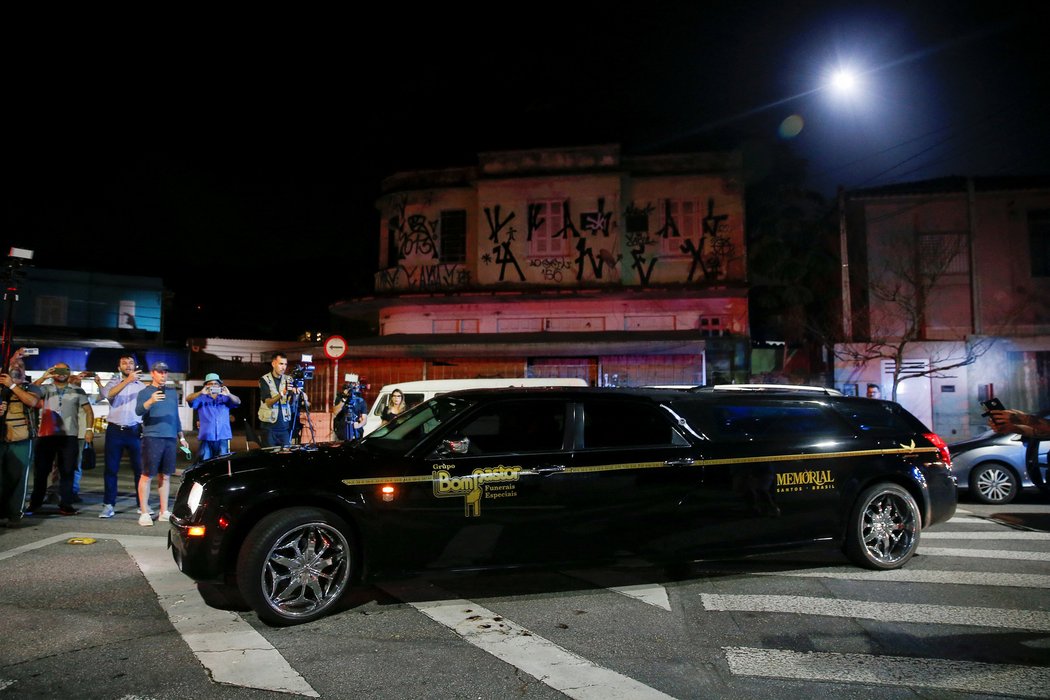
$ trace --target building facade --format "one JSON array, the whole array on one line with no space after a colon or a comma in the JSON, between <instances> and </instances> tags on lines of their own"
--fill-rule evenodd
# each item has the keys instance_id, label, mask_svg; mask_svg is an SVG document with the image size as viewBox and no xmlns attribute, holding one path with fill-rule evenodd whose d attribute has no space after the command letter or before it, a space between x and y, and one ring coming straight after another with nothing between
<instances>
[{"instance_id":1,"label":"building facade","mask_svg":"<svg viewBox=\"0 0 1050 700\"><path fill-rule=\"evenodd\" d=\"M624 156L616 145L479 154L477 167L398 173L386 179L377 205L381 213L380 249L374 296L333 304L333 315L372 322L380 338L351 343L347 353L362 368L377 363L370 378L401 361L411 367L397 380L489 376L579 376L599 385L686 384L746 379L748 322L743 188L738 154L687 154L639 157Z\"/></svg>"},{"instance_id":2,"label":"building facade","mask_svg":"<svg viewBox=\"0 0 1050 700\"><path fill-rule=\"evenodd\" d=\"M985 428L978 401L998 395L1008 407L1031 411L1050 406L1050 178L950 178L849 192L844 198L844 224L848 251L843 282L846 295L844 334L853 341L836 347L836 382L841 388L863 394L869 385L878 386L883 396L890 399L896 382L896 399L948 440L960 440L981 432Z\"/></svg>"}]
</instances>

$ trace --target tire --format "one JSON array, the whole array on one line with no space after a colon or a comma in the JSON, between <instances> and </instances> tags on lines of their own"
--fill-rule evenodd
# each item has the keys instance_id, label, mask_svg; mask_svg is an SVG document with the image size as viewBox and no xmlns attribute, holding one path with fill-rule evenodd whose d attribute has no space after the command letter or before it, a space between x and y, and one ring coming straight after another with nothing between
<instances>
[{"instance_id":1,"label":"tire","mask_svg":"<svg viewBox=\"0 0 1050 700\"><path fill-rule=\"evenodd\" d=\"M846 540L846 553L853 562L861 567L880 570L899 568L913 556L918 546L921 529L921 518L917 504L911 494L901 486L890 483L878 483L864 490L857 499L847 525Z\"/></svg>"},{"instance_id":2,"label":"tire","mask_svg":"<svg viewBox=\"0 0 1050 700\"><path fill-rule=\"evenodd\" d=\"M1010 503L1015 498L1020 486L1017 475L1007 466L998 462L987 462L974 467L969 478L970 491L974 498L982 503L999 505Z\"/></svg>"},{"instance_id":3,"label":"tire","mask_svg":"<svg viewBox=\"0 0 1050 700\"><path fill-rule=\"evenodd\" d=\"M250 531L241 548L237 564L238 586L245 600L264 622L278 626L294 625L315 620L330 612L348 590L355 561L355 551L348 526L339 516L321 509L301 507L281 510L266 516Z\"/></svg>"}]
</instances>

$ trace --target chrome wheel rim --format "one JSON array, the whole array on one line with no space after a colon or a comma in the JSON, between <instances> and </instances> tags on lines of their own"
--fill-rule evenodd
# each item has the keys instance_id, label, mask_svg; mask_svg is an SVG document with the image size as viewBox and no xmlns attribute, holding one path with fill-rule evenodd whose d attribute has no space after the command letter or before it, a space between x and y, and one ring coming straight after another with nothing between
<instances>
[{"instance_id":1,"label":"chrome wheel rim","mask_svg":"<svg viewBox=\"0 0 1050 700\"><path fill-rule=\"evenodd\" d=\"M339 599L349 579L350 567L350 547L342 532L324 523L309 523L297 527L281 536L268 553L260 580L269 606L282 615L291 618L303 617L317 613Z\"/></svg>"},{"instance_id":2,"label":"chrome wheel rim","mask_svg":"<svg viewBox=\"0 0 1050 700\"><path fill-rule=\"evenodd\" d=\"M990 501L997 502L1002 501L1010 497L1013 491L1013 484L1010 475L1000 468L988 468L978 474L976 481L976 487L981 496Z\"/></svg>"},{"instance_id":3,"label":"chrome wheel rim","mask_svg":"<svg viewBox=\"0 0 1050 700\"><path fill-rule=\"evenodd\" d=\"M919 527L917 516L906 499L895 493L881 493L870 500L862 515L862 536L865 549L872 560L881 564L893 564L905 558L914 546Z\"/></svg>"}]
</instances>

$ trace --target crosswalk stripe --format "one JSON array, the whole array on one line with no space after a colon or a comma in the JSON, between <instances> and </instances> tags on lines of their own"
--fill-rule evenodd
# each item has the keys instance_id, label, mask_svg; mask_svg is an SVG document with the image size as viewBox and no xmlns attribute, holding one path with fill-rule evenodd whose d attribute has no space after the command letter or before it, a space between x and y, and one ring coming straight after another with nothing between
<instances>
[{"instance_id":1,"label":"crosswalk stripe","mask_svg":"<svg viewBox=\"0 0 1050 700\"><path fill-rule=\"evenodd\" d=\"M812 597L776 595L737 595L701 593L701 599L704 609L711 611L765 612L866 619L887 622L961 625L993 628L1050 631L1050 613L1038 611L996 608L878 602Z\"/></svg>"},{"instance_id":2,"label":"crosswalk stripe","mask_svg":"<svg viewBox=\"0 0 1050 700\"><path fill-rule=\"evenodd\" d=\"M927 547L920 544L918 554L928 556L941 556L971 558L1001 559L1019 561L1050 561L1050 553L1025 551L995 550L956 548Z\"/></svg>"},{"instance_id":3,"label":"crosswalk stripe","mask_svg":"<svg viewBox=\"0 0 1050 700\"><path fill-rule=\"evenodd\" d=\"M536 678L548 686L576 700L672 700L670 696L623 675L594 663L469 600L451 598L449 594L435 586L383 585L384 589L433 620L447 627L469 643Z\"/></svg>"},{"instance_id":4,"label":"crosswalk stripe","mask_svg":"<svg viewBox=\"0 0 1050 700\"><path fill-rule=\"evenodd\" d=\"M831 569L803 569L780 571L749 571L745 569L730 570L726 569L710 569L702 573L750 575L774 577L817 578L879 582L920 583L943 584L1050 589L1050 575L988 572L930 570L908 568L885 571L869 571L851 567L842 567Z\"/></svg>"},{"instance_id":5,"label":"crosswalk stripe","mask_svg":"<svg viewBox=\"0 0 1050 700\"><path fill-rule=\"evenodd\" d=\"M596 585L655 607L671 611L671 607L666 588L662 585L653 583L639 584L624 584L623 579L618 580L614 572L610 572L603 570L590 569L565 571L565 574Z\"/></svg>"},{"instance_id":6,"label":"crosswalk stripe","mask_svg":"<svg viewBox=\"0 0 1050 700\"><path fill-rule=\"evenodd\" d=\"M183 640L208 672L211 679L218 683L314 697L320 696L267 640L236 613L213 609L205 604L192 581L178 570L166 548L166 539L154 536L67 532L0 553L0 560L75 537L118 541L133 559L156 594L160 605Z\"/></svg>"},{"instance_id":7,"label":"crosswalk stripe","mask_svg":"<svg viewBox=\"0 0 1050 700\"><path fill-rule=\"evenodd\" d=\"M921 535L921 540L938 539L979 540L1034 540L1050 542L1050 533L1039 532L1007 530L1002 532L988 532L984 531L970 532L949 531L945 532L938 531L932 532L924 531Z\"/></svg>"},{"instance_id":8,"label":"crosswalk stripe","mask_svg":"<svg viewBox=\"0 0 1050 700\"><path fill-rule=\"evenodd\" d=\"M735 675L843 683L853 683L960 691L968 694L981 693L1045 699L1050 682L1050 667L1012 665L936 659L821 652L796 652L784 650L741 647L723 647L730 669Z\"/></svg>"}]
</instances>

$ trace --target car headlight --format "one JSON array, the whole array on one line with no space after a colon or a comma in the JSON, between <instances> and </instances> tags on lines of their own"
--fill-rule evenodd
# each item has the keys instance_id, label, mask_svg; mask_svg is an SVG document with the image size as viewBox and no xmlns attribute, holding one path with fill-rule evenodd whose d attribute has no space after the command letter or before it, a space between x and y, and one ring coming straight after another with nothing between
<instances>
[{"instance_id":1,"label":"car headlight","mask_svg":"<svg viewBox=\"0 0 1050 700\"><path fill-rule=\"evenodd\" d=\"M187 504L192 514L195 512L199 506L204 491L202 484L198 482L193 482L190 492L187 499Z\"/></svg>"}]
</instances>

